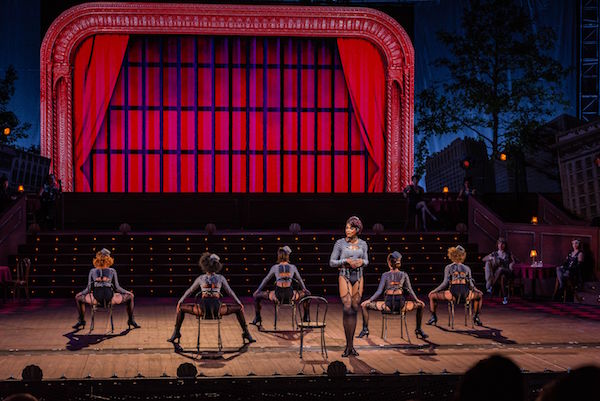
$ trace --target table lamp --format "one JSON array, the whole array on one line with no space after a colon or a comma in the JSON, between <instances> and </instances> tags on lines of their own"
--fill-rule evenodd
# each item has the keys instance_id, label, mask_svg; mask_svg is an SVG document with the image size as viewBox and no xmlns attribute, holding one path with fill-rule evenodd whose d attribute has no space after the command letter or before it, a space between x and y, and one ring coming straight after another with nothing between
<instances>
[{"instance_id":1,"label":"table lamp","mask_svg":"<svg viewBox=\"0 0 600 401\"><path fill-rule=\"evenodd\" d=\"M537 251L535 249L531 249L533 250L530 250L530 256L532 259L532 266L536 264L535 263L537 255Z\"/></svg>"}]
</instances>

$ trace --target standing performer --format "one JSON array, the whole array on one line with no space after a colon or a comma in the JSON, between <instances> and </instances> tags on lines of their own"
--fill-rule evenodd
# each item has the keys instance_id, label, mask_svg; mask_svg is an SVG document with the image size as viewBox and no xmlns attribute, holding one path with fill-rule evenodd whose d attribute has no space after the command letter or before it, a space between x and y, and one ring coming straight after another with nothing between
<instances>
[{"instance_id":1,"label":"standing performer","mask_svg":"<svg viewBox=\"0 0 600 401\"><path fill-rule=\"evenodd\" d=\"M447 300L445 301L460 300L471 301L474 315L473 322L479 326L483 325L479 317L482 303L482 292L477 289L474 284L471 273L471 269L463 263L466 257L466 251L461 245L456 246L448 249L448 257L453 262L445 267L444 272L444 280L439 286L429 293L430 309L432 315L427 324L429 325L437 323L437 319L436 310L438 301Z\"/></svg>"},{"instance_id":2,"label":"standing performer","mask_svg":"<svg viewBox=\"0 0 600 401\"><path fill-rule=\"evenodd\" d=\"M109 250L104 248L97 252L93 262L93 267L88 274L88 284L86 288L75 296L78 313L79 317L77 323L72 327L77 330L84 327L86 323L84 319L85 309L85 304L91 305L98 304L106 305L111 303L116 304L125 303L127 307L128 319L127 323L129 327L137 328L141 327L135 321L133 316L134 302L134 297L133 293L124 289L119 285L117 273L115 269L111 267L114 263L114 261Z\"/></svg>"},{"instance_id":3,"label":"standing performer","mask_svg":"<svg viewBox=\"0 0 600 401\"><path fill-rule=\"evenodd\" d=\"M369 309L374 310L393 312L401 312L403 308L407 311L411 311L416 308L416 328L415 333L417 337L424 339L428 337L422 330L421 325L423 313L424 303L418 299L411 286L409 276L406 272L400 270L402 256L397 250L387 256L387 263L390 270L382 274L378 288L375 294L361 304L363 320L363 328L357 338L361 338L369 335L368 323L369 319ZM405 290L415 301L406 301L404 295ZM376 301L380 296L384 292L384 301Z\"/></svg>"},{"instance_id":4,"label":"standing performer","mask_svg":"<svg viewBox=\"0 0 600 401\"><path fill-rule=\"evenodd\" d=\"M343 304L343 323L346 340L346 348L341 357L347 357L350 355L358 356L358 352L353 348L353 340L356 327L357 315L359 305L363 290L363 268L367 266L369 262L368 257L368 246L366 242L358 237L363 227L362 223L358 217L352 216L347 220L345 228L346 237L336 241L330 259L330 266L339 269L338 281L340 297Z\"/></svg>"},{"instance_id":5,"label":"standing performer","mask_svg":"<svg viewBox=\"0 0 600 401\"><path fill-rule=\"evenodd\" d=\"M272 266L268 274L263 280L253 295L255 302L255 317L251 324L256 325L261 325L262 320L261 313L261 300L268 300L282 304L288 304L293 301L294 302L303 297L310 294L303 281L295 265L289 263L289 258L292 251L288 245L278 248L277 257L277 264ZM276 286L274 291L262 291L265 286L274 276ZM309 317L308 310L309 304L305 301L303 321L309 321ZM292 288L292 282L294 277L300 285L302 289L297 291Z\"/></svg>"},{"instance_id":6,"label":"standing performer","mask_svg":"<svg viewBox=\"0 0 600 401\"><path fill-rule=\"evenodd\" d=\"M243 305L231 288L224 276L217 273L223 268L219 257L220 256L206 252L201 255L199 262L199 266L204 273L197 278L192 285L183 295L177 303L177 314L175 326L173 334L167 341L174 343L180 339L181 335L180 330L186 313L198 316L208 316L217 317L235 313L238 321L243 332L241 337L249 343L255 342L248 329L243 312ZM202 298L199 304L183 303L187 297L194 293L200 288ZM233 298L236 303L235 305L222 303L220 301L222 288Z\"/></svg>"}]
</instances>

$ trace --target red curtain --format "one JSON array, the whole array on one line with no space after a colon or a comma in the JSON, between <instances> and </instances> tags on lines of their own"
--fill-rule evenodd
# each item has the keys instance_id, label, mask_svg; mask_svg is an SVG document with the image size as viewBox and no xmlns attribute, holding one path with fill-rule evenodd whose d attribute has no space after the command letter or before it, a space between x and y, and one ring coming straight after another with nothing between
<instances>
[{"instance_id":1,"label":"red curtain","mask_svg":"<svg viewBox=\"0 0 600 401\"><path fill-rule=\"evenodd\" d=\"M383 191L383 143L375 144L364 141L373 135L372 122L358 124L357 113L349 92L335 39L186 36L131 36L124 55L116 55L105 86L87 89L84 73L94 62L90 43L84 43L77 60L75 96L76 102L75 125L78 136L92 134L89 138L80 138L76 155L76 192L242 192L333 193ZM88 113L95 118L93 129L81 105L90 102ZM370 110L363 106L361 111L369 116ZM380 56L375 52L377 62L381 65ZM98 95L86 98L86 92ZM359 87L354 95L361 98ZM375 185L378 173L381 184ZM373 156L381 153L380 161Z\"/></svg>"},{"instance_id":2,"label":"red curtain","mask_svg":"<svg viewBox=\"0 0 600 401\"><path fill-rule=\"evenodd\" d=\"M385 175L385 140L384 136L385 128L384 120L385 106L385 76L383 62L378 50L368 41L361 39L352 39L338 38L337 42L341 61L352 104L362 138L372 160L376 166L376 170L369 180L368 192L383 192Z\"/></svg>"},{"instance_id":3,"label":"red curtain","mask_svg":"<svg viewBox=\"0 0 600 401\"><path fill-rule=\"evenodd\" d=\"M129 37L128 35L95 35L84 40L75 55L74 72L74 134L75 188L79 191L90 191L90 184L82 169L92 150L94 144L105 118L106 112L118 78Z\"/></svg>"}]
</instances>

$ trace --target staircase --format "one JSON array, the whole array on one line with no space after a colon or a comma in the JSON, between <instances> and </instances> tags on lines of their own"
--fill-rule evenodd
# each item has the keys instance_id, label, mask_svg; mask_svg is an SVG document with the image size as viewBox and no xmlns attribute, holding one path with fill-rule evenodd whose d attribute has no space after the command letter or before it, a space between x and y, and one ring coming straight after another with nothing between
<instances>
[{"instance_id":1,"label":"staircase","mask_svg":"<svg viewBox=\"0 0 600 401\"><path fill-rule=\"evenodd\" d=\"M138 296L180 296L201 272L197 264L200 254L206 251L219 254L224 265L223 273L238 296L250 296L276 260L277 247L288 245L292 248L291 262L297 265L306 284L313 294L337 295L337 269L329 267L329 259L334 241L341 235L324 232L306 233L295 235L288 233L249 233L235 232L210 235L203 233L138 233L127 235L105 233L80 233L45 233L27 237L27 243L19 247L18 255L12 257L11 266L15 264L17 258L28 257L32 260L30 286L33 297L72 297L86 286L88 274L95 252L105 247L112 251L121 286L132 291ZM361 236L369 245L370 264L365 270L365 294L372 294L375 290L381 274L387 270L386 259L388 253L398 249L403 255L403 268L410 274L414 292L425 294L440 282L444 266L448 263L446 254L448 247L461 244L468 250L466 264L471 266L478 286L483 289L483 272L477 247L466 243L467 235L454 233L396 233L382 234L365 233Z\"/></svg>"}]
</instances>

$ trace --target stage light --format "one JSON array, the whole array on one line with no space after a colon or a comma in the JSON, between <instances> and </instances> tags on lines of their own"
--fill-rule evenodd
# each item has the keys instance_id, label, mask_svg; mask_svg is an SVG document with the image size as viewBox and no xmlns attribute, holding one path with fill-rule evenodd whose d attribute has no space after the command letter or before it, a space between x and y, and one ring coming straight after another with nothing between
<instances>
[{"instance_id":1,"label":"stage light","mask_svg":"<svg viewBox=\"0 0 600 401\"><path fill-rule=\"evenodd\" d=\"M42 381L43 375L42 369L39 366L35 365L28 365L23 369L22 374L23 381Z\"/></svg>"},{"instance_id":2,"label":"stage light","mask_svg":"<svg viewBox=\"0 0 600 401\"><path fill-rule=\"evenodd\" d=\"M532 216L531 220L531 224L535 224L534 225L538 224L538 217L536 216Z\"/></svg>"},{"instance_id":3,"label":"stage light","mask_svg":"<svg viewBox=\"0 0 600 401\"><path fill-rule=\"evenodd\" d=\"M19 185L18 187L18 191L19 193L23 193L24 191L24 187L23 185Z\"/></svg>"},{"instance_id":4,"label":"stage light","mask_svg":"<svg viewBox=\"0 0 600 401\"><path fill-rule=\"evenodd\" d=\"M5 127L3 130L3 134L6 136L10 135L11 131L10 127Z\"/></svg>"},{"instance_id":5,"label":"stage light","mask_svg":"<svg viewBox=\"0 0 600 401\"><path fill-rule=\"evenodd\" d=\"M443 193L447 193L449 192L449 188L446 186L444 186L442 190Z\"/></svg>"},{"instance_id":6,"label":"stage light","mask_svg":"<svg viewBox=\"0 0 600 401\"><path fill-rule=\"evenodd\" d=\"M471 168L472 166L472 162L470 158L469 157L465 157L467 158L462 159L460 163L460 167L465 170L467 170Z\"/></svg>"}]
</instances>

